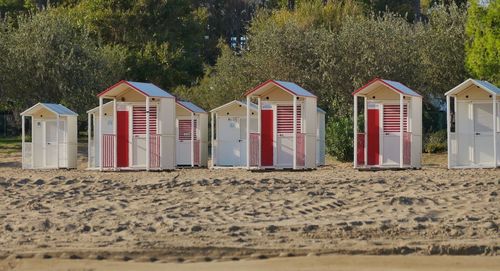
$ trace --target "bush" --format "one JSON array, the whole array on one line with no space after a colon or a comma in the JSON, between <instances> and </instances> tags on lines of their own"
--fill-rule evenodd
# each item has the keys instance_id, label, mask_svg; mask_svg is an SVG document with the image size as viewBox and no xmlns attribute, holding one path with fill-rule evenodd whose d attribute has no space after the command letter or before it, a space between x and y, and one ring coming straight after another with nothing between
<instances>
[{"instance_id":1,"label":"bush","mask_svg":"<svg viewBox=\"0 0 500 271\"><path fill-rule=\"evenodd\" d=\"M352 161L354 149L353 148L353 122L352 117L349 116L345 117L338 117L330 119L327 124L326 131L326 138L327 152L338 160L344 162Z\"/></svg>"},{"instance_id":2,"label":"bush","mask_svg":"<svg viewBox=\"0 0 500 271\"><path fill-rule=\"evenodd\" d=\"M429 134L426 137L424 141L424 151L427 153L438 153L445 152L447 149L447 131L443 129Z\"/></svg>"}]
</instances>

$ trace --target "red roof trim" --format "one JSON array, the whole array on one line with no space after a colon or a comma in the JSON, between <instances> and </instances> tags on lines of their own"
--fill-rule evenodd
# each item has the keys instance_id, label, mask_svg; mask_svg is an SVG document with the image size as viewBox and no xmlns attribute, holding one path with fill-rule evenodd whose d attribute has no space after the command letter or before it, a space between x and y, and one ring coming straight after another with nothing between
<instances>
[{"instance_id":1,"label":"red roof trim","mask_svg":"<svg viewBox=\"0 0 500 271\"><path fill-rule=\"evenodd\" d=\"M381 79L382 78L375 77L366 84L363 86L359 88L351 94L354 96L361 91L374 83L378 81L379 82L380 82L391 89L396 91L401 94L405 94L405 93L398 89L388 84Z\"/></svg>"},{"instance_id":2,"label":"red roof trim","mask_svg":"<svg viewBox=\"0 0 500 271\"><path fill-rule=\"evenodd\" d=\"M125 84L131 88L135 90L148 97L150 96L141 90L135 87L127 81L125 80L120 80L119 82L113 85L97 95L97 97L101 97L102 96L106 93L110 91L116 87L122 84Z\"/></svg>"},{"instance_id":3,"label":"red roof trim","mask_svg":"<svg viewBox=\"0 0 500 271\"><path fill-rule=\"evenodd\" d=\"M253 92L271 82L274 82L274 80L270 79L266 81L249 90L245 92L244 96L247 96Z\"/></svg>"}]
</instances>

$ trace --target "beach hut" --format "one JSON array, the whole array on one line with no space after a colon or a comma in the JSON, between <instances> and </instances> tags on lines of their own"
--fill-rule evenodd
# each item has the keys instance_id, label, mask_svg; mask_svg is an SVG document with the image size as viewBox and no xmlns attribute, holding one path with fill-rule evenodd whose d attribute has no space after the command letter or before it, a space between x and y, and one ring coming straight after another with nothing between
<instances>
[{"instance_id":1,"label":"beach hut","mask_svg":"<svg viewBox=\"0 0 500 271\"><path fill-rule=\"evenodd\" d=\"M208 113L204 110L191 102L185 101L177 101L176 104L176 162L177 166L206 167L208 164Z\"/></svg>"},{"instance_id":2,"label":"beach hut","mask_svg":"<svg viewBox=\"0 0 500 271\"><path fill-rule=\"evenodd\" d=\"M399 82L376 78L353 93L354 99L354 168L421 168L422 134L422 96ZM364 103L364 132L358 132L358 97L363 97Z\"/></svg>"},{"instance_id":3,"label":"beach hut","mask_svg":"<svg viewBox=\"0 0 500 271\"><path fill-rule=\"evenodd\" d=\"M316 96L294 83L274 80L269 80L246 92L247 113L247 120L252 115L251 103L255 102L257 106L257 117L258 123L256 132L251 130L250 122L247 122L247 145L247 168L256 168L263 169L267 168L282 169L299 169L316 168L317 152L317 100Z\"/></svg>"},{"instance_id":4,"label":"beach hut","mask_svg":"<svg viewBox=\"0 0 500 271\"><path fill-rule=\"evenodd\" d=\"M21 113L22 121L22 167L26 169L75 168L77 167L77 114L69 109L60 104L48 103L39 103ZM25 132L25 127L26 117L31 117L31 142L27 142Z\"/></svg>"},{"instance_id":5,"label":"beach hut","mask_svg":"<svg viewBox=\"0 0 500 271\"><path fill-rule=\"evenodd\" d=\"M246 111L247 106L245 102L235 100L211 110L211 141L212 167L246 167L246 152L247 124ZM250 126L251 132L257 132L257 105L250 103Z\"/></svg>"},{"instance_id":6,"label":"beach hut","mask_svg":"<svg viewBox=\"0 0 500 271\"><path fill-rule=\"evenodd\" d=\"M317 140L316 149L317 147L316 154L317 155L316 164L319 166L325 165L325 152L326 148L325 139L325 120L326 112L320 108L318 106L317 111L317 125L316 142Z\"/></svg>"},{"instance_id":7,"label":"beach hut","mask_svg":"<svg viewBox=\"0 0 500 271\"><path fill-rule=\"evenodd\" d=\"M500 110L499 101L500 89L494 85L488 82L474 79L468 79L446 93L447 109L448 159L448 168L479 168L496 167L499 165L500 153L498 149L499 136L499 120Z\"/></svg>"},{"instance_id":8,"label":"beach hut","mask_svg":"<svg viewBox=\"0 0 500 271\"><path fill-rule=\"evenodd\" d=\"M89 158L88 165L89 169L110 170L163 170L175 168L175 137L176 101L175 97L151 83L146 83L126 81L121 81L98 94L99 106L87 112L89 120L88 131L88 148ZM111 100L105 104L105 100Z\"/></svg>"}]
</instances>

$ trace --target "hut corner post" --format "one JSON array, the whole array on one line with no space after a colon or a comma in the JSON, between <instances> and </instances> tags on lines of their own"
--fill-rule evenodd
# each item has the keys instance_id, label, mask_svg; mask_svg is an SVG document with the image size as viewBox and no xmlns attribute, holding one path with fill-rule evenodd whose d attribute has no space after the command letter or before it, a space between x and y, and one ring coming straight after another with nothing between
<instances>
[{"instance_id":1,"label":"hut corner post","mask_svg":"<svg viewBox=\"0 0 500 271\"><path fill-rule=\"evenodd\" d=\"M247 135L246 148L246 165L248 170L250 167L250 151L251 153L250 146L250 140L251 142L250 133L250 96L247 96L246 99L246 120L247 118L246 124L247 128L246 131Z\"/></svg>"},{"instance_id":2,"label":"hut corner post","mask_svg":"<svg viewBox=\"0 0 500 271\"><path fill-rule=\"evenodd\" d=\"M353 145L354 149L354 168L356 168L358 167L357 154L357 147L358 149L357 142L358 137L357 130L358 112L358 102L357 100L358 96L356 95L354 95L354 121L353 125L354 139Z\"/></svg>"},{"instance_id":3,"label":"hut corner post","mask_svg":"<svg viewBox=\"0 0 500 271\"><path fill-rule=\"evenodd\" d=\"M215 119L214 116L214 112L211 112L211 163L213 168L215 165L214 145L215 144L214 127L214 123Z\"/></svg>"},{"instance_id":4,"label":"hut corner post","mask_svg":"<svg viewBox=\"0 0 500 271\"><path fill-rule=\"evenodd\" d=\"M22 167L24 170L25 166L25 117L26 116L22 115ZM33 165L33 162L32 163Z\"/></svg>"},{"instance_id":5,"label":"hut corner post","mask_svg":"<svg viewBox=\"0 0 500 271\"><path fill-rule=\"evenodd\" d=\"M150 158L151 156L150 139L150 99L148 95L146 98L146 170L149 171L150 169Z\"/></svg>"},{"instance_id":6,"label":"hut corner post","mask_svg":"<svg viewBox=\"0 0 500 271\"><path fill-rule=\"evenodd\" d=\"M117 169L117 148L118 150L117 141L117 107L116 98L114 98L113 101L113 126L114 140L113 144L115 147L113 153L113 158L114 168Z\"/></svg>"},{"instance_id":7,"label":"hut corner post","mask_svg":"<svg viewBox=\"0 0 500 271\"><path fill-rule=\"evenodd\" d=\"M294 95L292 96L293 100L293 145L293 168L294 170L297 169L297 96Z\"/></svg>"},{"instance_id":8,"label":"hut corner post","mask_svg":"<svg viewBox=\"0 0 500 271\"><path fill-rule=\"evenodd\" d=\"M102 105L103 107L103 97L99 97L99 129L98 133L99 157L99 168L101 172L103 169L103 151L104 151L102 147L103 146L102 141L103 141L102 134L103 110Z\"/></svg>"},{"instance_id":9,"label":"hut corner post","mask_svg":"<svg viewBox=\"0 0 500 271\"><path fill-rule=\"evenodd\" d=\"M400 168L403 168L404 164L404 149L403 151L404 143L403 145L404 137L403 123L404 117L404 95L402 94L400 94Z\"/></svg>"},{"instance_id":10,"label":"hut corner post","mask_svg":"<svg viewBox=\"0 0 500 271\"><path fill-rule=\"evenodd\" d=\"M494 167L496 167L498 166L497 147L497 120L496 122L497 116L497 95L495 94L492 95L493 101L493 138L494 158Z\"/></svg>"},{"instance_id":11,"label":"hut corner post","mask_svg":"<svg viewBox=\"0 0 500 271\"><path fill-rule=\"evenodd\" d=\"M364 165L366 168L367 164L367 154L368 156L367 150L368 142L367 131L368 125L367 127L368 105L367 107L368 101L366 95L363 96L364 102L364 109L363 107L364 112L363 116L364 120L364 132L363 130L364 146L363 150L364 154L363 156L364 158Z\"/></svg>"},{"instance_id":12,"label":"hut corner post","mask_svg":"<svg viewBox=\"0 0 500 271\"><path fill-rule=\"evenodd\" d=\"M191 112L191 147L190 145L191 151L191 167L194 167L194 154L195 156L194 149L194 134L196 133L194 123L194 114L195 113Z\"/></svg>"},{"instance_id":13,"label":"hut corner post","mask_svg":"<svg viewBox=\"0 0 500 271\"><path fill-rule=\"evenodd\" d=\"M257 116L258 132L260 138L261 132L261 98L259 95L257 103ZM258 151L258 163L259 169L262 165L261 164L261 149L259 146ZM249 121L251 120L247 120L247 123L251 122ZM249 139L247 136L247 141L249 141Z\"/></svg>"},{"instance_id":14,"label":"hut corner post","mask_svg":"<svg viewBox=\"0 0 500 271\"><path fill-rule=\"evenodd\" d=\"M451 119L450 112L451 114L450 105L451 105L450 101L450 97L448 94L446 97L446 108L447 128L447 153L448 151L447 159L448 169L452 168L451 167L451 155L453 155L451 151L451 137L450 139L451 133Z\"/></svg>"},{"instance_id":15,"label":"hut corner post","mask_svg":"<svg viewBox=\"0 0 500 271\"><path fill-rule=\"evenodd\" d=\"M57 114L56 121L56 135L57 149L56 147L57 155L56 153L57 164L56 168L59 168L60 166L60 143L61 145L60 140L59 134L60 124L60 116L61 115Z\"/></svg>"},{"instance_id":16,"label":"hut corner post","mask_svg":"<svg viewBox=\"0 0 500 271\"><path fill-rule=\"evenodd\" d=\"M91 166L91 161L90 157L91 151L91 113L88 113L87 128L87 161L87 168L90 168ZM95 157L95 154L94 155Z\"/></svg>"}]
</instances>

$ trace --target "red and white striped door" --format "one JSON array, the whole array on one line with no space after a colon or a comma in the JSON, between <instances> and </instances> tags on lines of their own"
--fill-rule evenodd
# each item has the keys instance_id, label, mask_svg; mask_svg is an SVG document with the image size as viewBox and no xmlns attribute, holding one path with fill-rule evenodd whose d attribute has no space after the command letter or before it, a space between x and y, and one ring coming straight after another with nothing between
<instances>
[{"instance_id":1,"label":"red and white striped door","mask_svg":"<svg viewBox=\"0 0 500 271\"><path fill-rule=\"evenodd\" d=\"M200 158L200 150L197 119L194 119L192 123L190 116L186 118L177 119L177 134L176 151L176 155L177 165L188 166L192 163L191 159L193 156L194 165L198 165ZM191 145L192 140L192 135L194 139L193 146ZM191 129L194 125L194 131ZM193 152L191 152L192 146L193 148Z\"/></svg>"}]
</instances>

